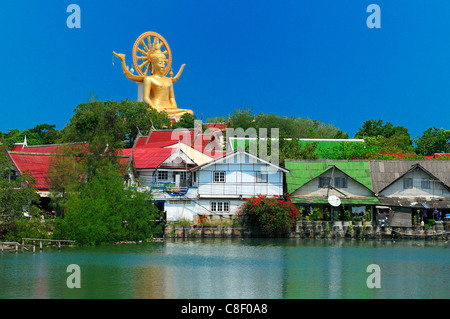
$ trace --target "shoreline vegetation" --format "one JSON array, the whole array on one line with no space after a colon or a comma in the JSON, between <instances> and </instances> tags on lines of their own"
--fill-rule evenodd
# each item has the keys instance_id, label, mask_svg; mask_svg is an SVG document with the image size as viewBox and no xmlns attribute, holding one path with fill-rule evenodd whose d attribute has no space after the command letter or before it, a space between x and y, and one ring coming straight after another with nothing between
<instances>
[{"instance_id":1,"label":"shoreline vegetation","mask_svg":"<svg viewBox=\"0 0 450 319\"><path fill-rule=\"evenodd\" d=\"M185 221L180 221L164 225L160 234L150 239L138 240L120 240L113 242L103 243L98 245L130 245L146 243L158 243L181 239L201 239L208 238L227 239L248 238L277 239L319 239L332 240L420 240L433 241L438 240L447 242L450 234L450 222L443 222L430 227L424 226L402 227L374 227L372 223L350 225L344 226L343 221L318 221L296 220L294 227L281 232L272 232L268 233L259 229L252 229L243 225L238 221L234 224L228 221L219 221L196 224ZM1 240L2 252L35 251L39 249L32 238L28 240L34 244L28 244L22 249L19 242L12 243ZM57 248L56 239L41 246L40 250L44 248ZM93 246L84 244L69 244L65 243L58 247L72 247Z\"/></svg>"}]
</instances>

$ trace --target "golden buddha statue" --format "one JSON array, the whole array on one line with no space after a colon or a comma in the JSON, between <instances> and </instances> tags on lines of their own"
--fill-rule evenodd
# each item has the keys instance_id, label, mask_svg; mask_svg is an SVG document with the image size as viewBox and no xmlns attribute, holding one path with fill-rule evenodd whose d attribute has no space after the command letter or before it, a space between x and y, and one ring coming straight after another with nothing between
<instances>
[{"instance_id":1,"label":"golden buddha statue","mask_svg":"<svg viewBox=\"0 0 450 319\"><path fill-rule=\"evenodd\" d=\"M193 115L193 111L185 109L179 109L175 101L173 85L179 78L185 65L183 64L175 77L170 74L170 78L166 76L171 66L171 53L167 43L159 34L152 32L148 32L141 35L137 40L133 49L133 59L136 70L139 75L135 75L130 72L125 62L125 54L112 53L121 60L124 74L130 80L143 83L143 100L159 112L164 111L168 113L169 117L174 116L178 119L185 113L189 113ZM145 60L140 65L139 60ZM150 76L146 75L150 69ZM160 50L165 46L165 51ZM139 53L144 54L139 57ZM151 40L152 36L154 40Z\"/></svg>"}]
</instances>

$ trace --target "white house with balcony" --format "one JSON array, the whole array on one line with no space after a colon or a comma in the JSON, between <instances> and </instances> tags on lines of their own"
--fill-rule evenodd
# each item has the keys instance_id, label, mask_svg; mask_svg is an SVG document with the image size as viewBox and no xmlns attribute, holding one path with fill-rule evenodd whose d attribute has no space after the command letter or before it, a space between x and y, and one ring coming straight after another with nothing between
<instances>
[{"instance_id":1,"label":"white house with balcony","mask_svg":"<svg viewBox=\"0 0 450 319\"><path fill-rule=\"evenodd\" d=\"M180 148L137 148L126 150L132 158L134 169L134 175L140 192L149 192L159 209L166 214L166 219L170 221L184 219L191 219L195 212L195 202L193 201L197 196L197 191L196 187L192 186L192 176L190 169L198 165Z\"/></svg>"},{"instance_id":2,"label":"white house with balcony","mask_svg":"<svg viewBox=\"0 0 450 319\"><path fill-rule=\"evenodd\" d=\"M160 211L166 212L166 221L188 220L194 223L201 221L203 217L207 216L213 219L225 217L230 218L234 215L247 198L261 194L269 196L282 196L284 174L289 171L251 154L241 151L236 151L227 154L222 151L209 151L208 146L212 142L207 138L192 138L193 132L181 132L192 137L181 140L174 139L172 131L153 131L149 137L140 137L133 148L124 150L124 155L130 155L134 166L134 175L138 183L140 191L150 192Z\"/></svg>"},{"instance_id":3,"label":"white house with balcony","mask_svg":"<svg viewBox=\"0 0 450 319\"><path fill-rule=\"evenodd\" d=\"M290 171L280 167L251 154L243 151L235 151L222 157L210 162L191 169L193 180L193 186L197 188L198 194L196 202L196 211L199 216L208 215L211 219L222 218L230 218L235 215L239 208L245 201L245 199L260 194L271 197L283 195L283 174Z\"/></svg>"}]
</instances>

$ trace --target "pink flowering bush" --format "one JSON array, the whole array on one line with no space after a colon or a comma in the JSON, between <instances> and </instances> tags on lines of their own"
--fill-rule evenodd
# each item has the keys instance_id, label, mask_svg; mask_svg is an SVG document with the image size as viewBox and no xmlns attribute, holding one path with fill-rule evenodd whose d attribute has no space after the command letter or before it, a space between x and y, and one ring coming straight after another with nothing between
<instances>
[{"instance_id":1,"label":"pink flowering bush","mask_svg":"<svg viewBox=\"0 0 450 319\"><path fill-rule=\"evenodd\" d=\"M246 201L239 209L237 213L243 225L248 227L252 230L267 235L278 233L287 233L294 225L299 215L297 207L292 202L290 197L288 196L284 199L280 197L269 198L265 195L259 195L246 199Z\"/></svg>"}]
</instances>

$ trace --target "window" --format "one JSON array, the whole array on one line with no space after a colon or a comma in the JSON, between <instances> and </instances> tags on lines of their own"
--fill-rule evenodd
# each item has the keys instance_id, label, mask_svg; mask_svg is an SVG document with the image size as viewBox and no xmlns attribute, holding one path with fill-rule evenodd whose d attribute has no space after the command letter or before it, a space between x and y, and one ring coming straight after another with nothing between
<instances>
[{"instance_id":1,"label":"window","mask_svg":"<svg viewBox=\"0 0 450 319\"><path fill-rule=\"evenodd\" d=\"M323 188L328 187L328 186L330 183L330 177L319 177L319 188Z\"/></svg>"},{"instance_id":2,"label":"window","mask_svg":"<svg viewBox=\"0 0 450 319\"><path fill-rule=\"evenodd\" d=\"M424 179L422 179L421 184L421 189L428 189L432 188L430 186L430 183L431 185L430 180Z\"/></svg>"},{"instance_id":3,"label":"window","mask_svg":"<svg viewBox=\"0 0 450 319\"><path fill-rule=\"evenodd\" d=\"M346 177L335 177L334 180L334 186L338 188L348 188L348 181Z\"/></svg>"},{"instance_id":4,"label":"window","mask_svg":"<svg viewBox=\"0 0 450 319\"><path fill-rule=\"evenodd\" d=\"M225 201L225 202L220 201L218 202L211 202L211 211L214 212L229 212L229 202Z\"/></svg>"},{"instance_id":5,"label":"window","mask_svg":"<svg viewBox=\"0 0 450 319\"><path fill-rule=\"evenodd\" d=\"M334 177L332 182L331 185L338 188L348 188L348 179L345 177ZM330 184L331 177L319 177L319 188L325 188L329 186Z\"/></svg>"},{"instance_id":6,"label":"window","mask_svg":"<svg viewBox=\"0 0 450 319\"><path fill-rule=\"evenodd\" d=\"M221 183L225 182L225 171L214 171L213 174L213 182L217 183Z\"/></svg>"},{"instance_id":7,"label":"window","mask_svg":"<svg viewBox=\"0 0 450 319\"><path fill-rule=\"evenodd\" d=\"M403 181L403 188L406 189L412 189L413 187L413 179L411 178L404 178Z\"/></svg>"},{"instance_id":8,"label":"window","mask_svg":"<svg viewBox=\"0 0 450 319\"><path fill-rule=\"evenodd\" d=\"M256 176L256 182L259 183L267 183L268 181L268 172L266 172L256 171L255 178Z\"/></svg>"},{"instance_id":9,"label":"window","mask_svg":"<svg viewBox=\"0 0 450 319\"><path fill-rule=\"evenodd\" d=\"M187 205L191 204L191 200L169 200L169 204L176 205Z\"/></svg>"},{"instance_id":10,"label":"window","mask_svg":"<svg viewBox=\"0 0 450 319\"><path fill-rule=\"evenodd\" d=\"M166 171L158 171L158 180L167 180L168 178L168 172Z\"/></svg>"}]
</instances>

